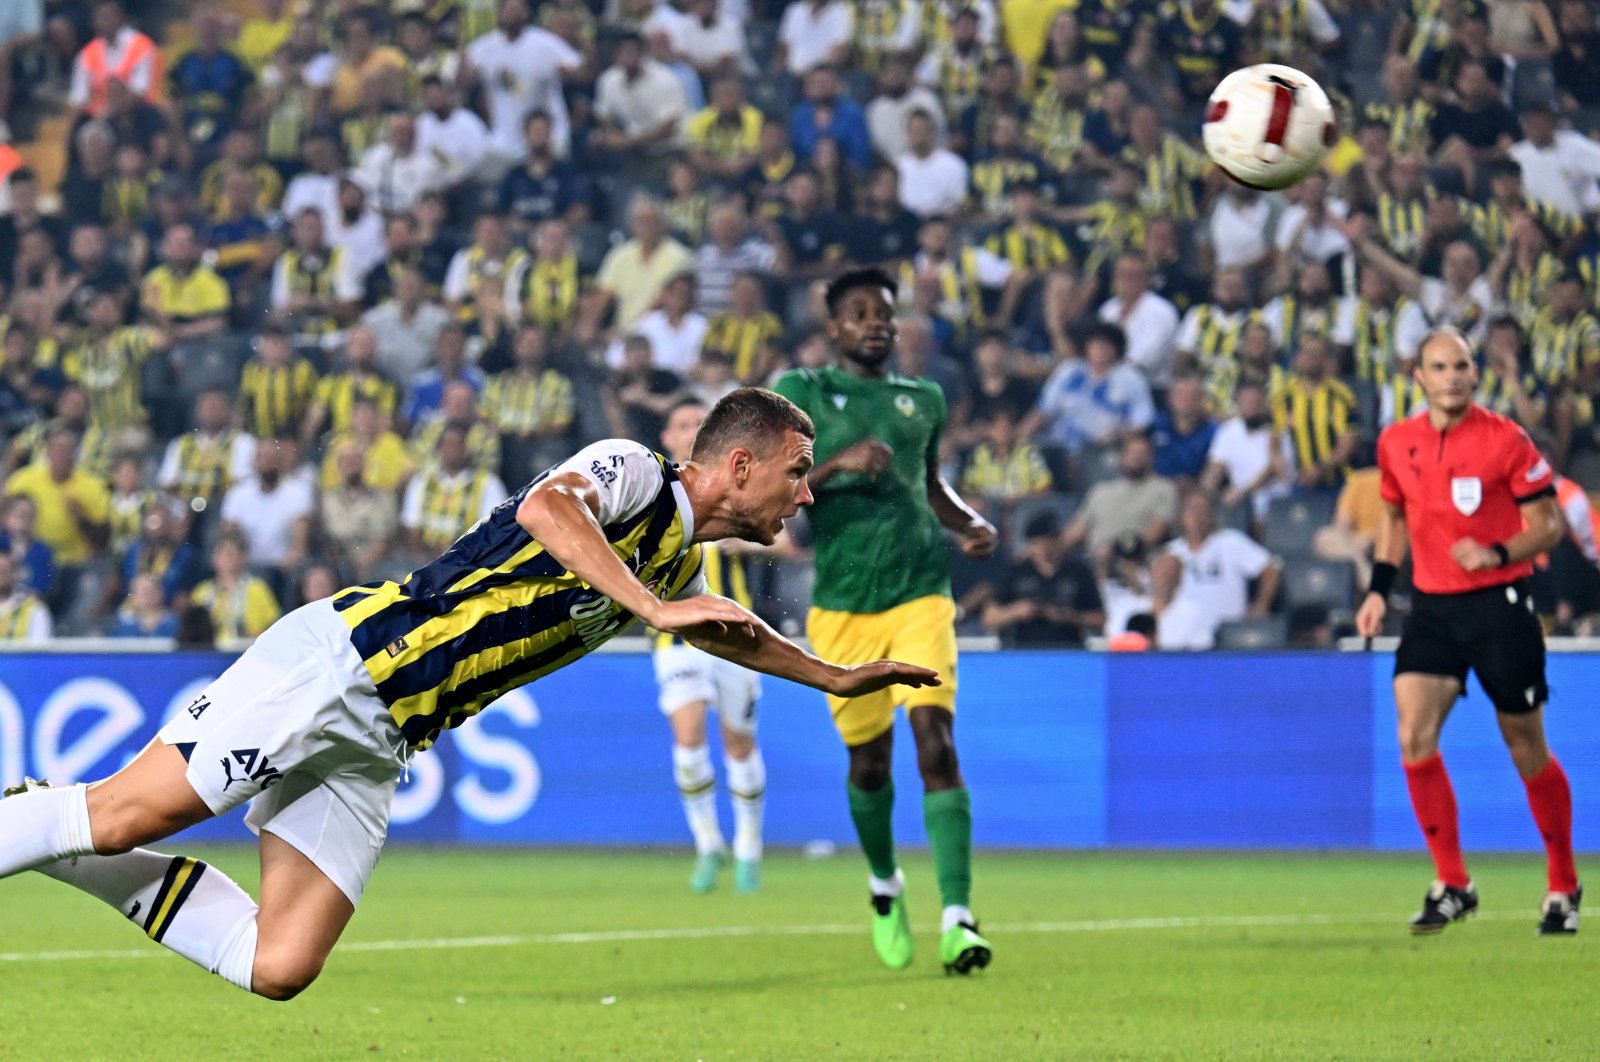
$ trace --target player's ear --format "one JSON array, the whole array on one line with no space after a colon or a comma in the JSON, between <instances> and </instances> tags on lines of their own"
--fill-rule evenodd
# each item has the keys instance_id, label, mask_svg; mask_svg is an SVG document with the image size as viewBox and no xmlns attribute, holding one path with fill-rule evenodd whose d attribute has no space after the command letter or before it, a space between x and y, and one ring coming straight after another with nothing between
<instances>
[{"instance_id":1,"label":"player's ear","mask_svg":"<svg viewBox=\"0 0 1600 1062\"><path fill-rule=\"evenodd\" d=\"M735 446L730 450L727 460L729 473L734 484L741 489L746 486L753 470L754 456L748 448L740 446Z\"/></svg>"}]
</instances>

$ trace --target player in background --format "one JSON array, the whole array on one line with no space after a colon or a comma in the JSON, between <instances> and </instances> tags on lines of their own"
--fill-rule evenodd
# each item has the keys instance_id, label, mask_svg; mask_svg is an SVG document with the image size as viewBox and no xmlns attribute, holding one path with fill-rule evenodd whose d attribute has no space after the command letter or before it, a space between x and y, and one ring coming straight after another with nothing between
<instances>
[{"instance_id":1,"label":"player in background","mask_svg":"<svg viewBox=\"0 0 1600 1062\"><path fill-rule=\"evenodd\" d=\"M290 999L315 979L354 911L384 844L393 795L408 759L509 691L578 660L637 619L723 657L845 697L863 696L895 683L938 684L931 670L885 661L846 668L820 660L784 639L737 603L704 592L700 543L733 536L771 545L787 518L808 502L814 428L802 412L768 390L741 387L713 406L682 468L630 440L607 440L587 447L526 485L437 558L403 580L348 588L281 618L193 702L179 710L127 767L104 781L54 789L29 781L0 802L0 878L33 868L113 905L152 939L240 987L271 999ZM248 802L247 824L260 834L260 907L232 880L199 860L139 848Z\"/></svg>"},{"instance_id":2,"label":"player in background","mask_svg":"<svg viewBox=\"0 0 1600 1062\"><path fill-rule=\"evenodd\" d=\"M725 770L734 813L734 889L740 893L759 891L766 768L755 737L760 683L756 673L690 645L679 634L657 633L654 660L660 707L673 729L673 772L698 854L689 887L698 894L711 891L728 860L728 847L719 824L716 803L716 780L706 736L708 710L715 709L721 726ZM743 544L724 543L702 545L708 592L730 598L748 609L752 604L746 580ZM708 410L698 399L684 399L669 411L661 437L664 452L679 464L690 461L694 441Z\"/></svg>"},{"instance_id":3,"label":"player in background","mask_svg":"<svg viewBox=\"0 0 1600 1062\"><path fill-rule=\"evenodd\" d=\"M1394 687L1402 759L1411 800L1435 864L1436 878L1410 928L1413 933L1435 933L1476 910L1479 898L1462 859L1455 795L1438 748L1441 728L1472 669L1495 707L1499 727L1526 790L1533 817L1546 847L1548 879L1538 930L1542 934L1575 934L1582 893L1573 858L1571 797L1567 777L1547 746L1543 720L1548 693L1543 633L1527 589L1533 558L1557 545L1566 529L1554 495L1552 470L1520 426L1473 403L1478 374L1470 344L1457 330L1443 327L1422 342L1416 378L1429 399L1426 414L1395 423L1379 436L1378 456L1384 512L1379 525L1371 585L1356 618L1358 633L1371 638L1381 630L1397 568L1411 544L1416 595L1396 653Z\"/></svg>"},{"instance_id":4,"label":"player in background","mask_svg":"<svg viewBox=\"0 0 1600 1062\"><path fill-rule=\"evenodd\" d=\"M962 501L939 474L939 444L947 413L942 392L932 381L898 376L887 369L897 339L895 283L881 269L864 269L842 274L827 287L828 333L841 356L837 366L787 372L773 386L809 413L817 428L817 464L810 473L816 580L806 631L814 648L842 659L865 660L889 651L939 671L946 684L909 695L889 691L863 696L829 696L829 707L850 756L847 789L852 819L869 864L874 944L881 960L894 970L907 966L913 951L903 875L895 858L892 825L894 790L891 767L895 706L906 706L925 792L922 808L943 903L940 956L947 970L963 973L987 965L992 953L970 909L972 815L969 795L960 771L954 738L956 646L945 529L955 532L967 556L988 557L996 546L995 528Z\"/></svg>"}]
</instances>

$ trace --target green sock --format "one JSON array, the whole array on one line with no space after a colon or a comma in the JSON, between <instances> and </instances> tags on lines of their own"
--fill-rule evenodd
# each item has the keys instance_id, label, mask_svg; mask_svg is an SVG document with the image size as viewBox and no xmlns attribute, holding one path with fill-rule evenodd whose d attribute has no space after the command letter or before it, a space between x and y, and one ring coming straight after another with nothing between
<instances>
[{"instance_id":1,"label":"green sock","mask_svg":"<svg viewBox=\"0 0 1600 1062\"><path fill-rule=\"evenodd\" d=\"M897 869L892 828L892 814L894 799L894 786L892 780L879 789L866 792L847 782L850 810L862 849L866 856L872 873L877 878L888 879L893 877Z\"/></svg>"},{"instance_id":2,"label":"green sock","mask_svg":"<svg viewBox=\"0 0 1600 1062\"><path fill-rule=\"evenodd\" d=\"M943 906L970 906L972 817L969 791L965 787L925 793L923 803L926 830L932 850Z\"/></svg>"}]
</instances>

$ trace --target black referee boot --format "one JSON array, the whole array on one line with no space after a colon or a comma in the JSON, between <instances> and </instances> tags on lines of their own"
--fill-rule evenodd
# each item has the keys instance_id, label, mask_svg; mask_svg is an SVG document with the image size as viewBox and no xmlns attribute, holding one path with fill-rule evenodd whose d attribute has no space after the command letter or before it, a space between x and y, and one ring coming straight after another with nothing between
<instances>
[{"instance_id":1,"label":"black referee boot","mask_svg":"<svg viewBox=\"0 0 1600 1062\"><path fill-rule=\"evenodd\" d=\"M1413 917L1408 925L1413 935L1423 935L1441 932L1452 922L1461 920L1476 912L1479 902L1475 887L1469 882L1465 889L1459 889L1436 880L1426 894L1422 910Z\"/></svg>"},{"instance_id":2,"label":"black referee boot","mask_svg":"<svg viewBox=\"0 0 1600 1062\"><path fill-rule=\"evenodd\" d=\"M1538 930L1538 935L1576 935L1579 924L1579 910L1583 892L1581 883L1572 893L1549 892L1542 906L1542 915Z\"/></svg>"}]
</instances>

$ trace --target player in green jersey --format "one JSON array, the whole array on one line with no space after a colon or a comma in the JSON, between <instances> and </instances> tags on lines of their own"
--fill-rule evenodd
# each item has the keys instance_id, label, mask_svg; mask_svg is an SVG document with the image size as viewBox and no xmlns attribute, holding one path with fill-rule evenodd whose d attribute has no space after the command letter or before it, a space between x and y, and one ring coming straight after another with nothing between
<instances>
[{"instance_id":1,"label":"player in green jersey","mask_svg":"<svg viewBox=\"0 0 1600 1062\"><path fill-rule=\"evenodd\" d=\"M887 369L897 336L894 282L880 269L865 269L842 275L827 288L828 331L842 358L836 367L788 372L774 388L809 414L816 428L816 464L808 477L815 500L810 513L816 552L816 582L806 630L816 651L836 659L864 661L886 653L940 671L945 684L908 693L886 690L862 696L828 696L834 721L849 751L848 794L853 821L871 869L874 944L884 964L899 970L912 960L912 939L891 825L894 791L890 772L895 707L906 706L924 787L924 816L943 902L941 958L947 970L962 973L988 965L992 953L970 910L971 810L953 739L957 651L944 530L953 531L967 556L988 557L996 546L996 529L961 500L939 473L939 445L947 411L941 390L929 380L899 376Z\"/></svg>"}]
</instances>

